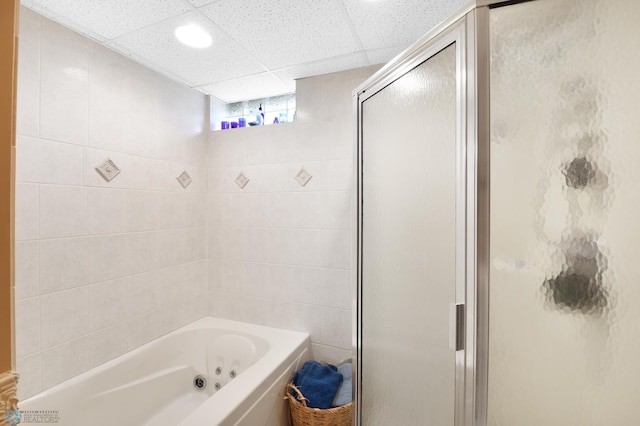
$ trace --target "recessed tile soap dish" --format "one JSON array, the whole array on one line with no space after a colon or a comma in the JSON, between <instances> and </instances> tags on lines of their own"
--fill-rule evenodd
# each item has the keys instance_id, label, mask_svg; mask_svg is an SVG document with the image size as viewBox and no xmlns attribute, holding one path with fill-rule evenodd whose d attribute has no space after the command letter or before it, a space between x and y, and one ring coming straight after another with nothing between
<instances>
[{"instance_id":1,"label":"recessed tile soap dish","mask_svg":"<svg viewBox=\"0 0 640 426\"><path fill-rule=\"evenodd\" d=\"M115 178L121 171L115 164L111 159L106 159L102 164L95 168L95 169L103 178L106 182L109 182Z\"/></svg>"},{"instance_id":2,"label":"recessed tile soap dish","mask_svg":"<svg viewBox=\"0 0 640 426\"><path fill-rule=\"evenodd\" d=\"M303 167L294 178L299 182L301 186L305 186L309 181L312 177Z\"/></svg>"},{"instance_id":3,"label":"recessed tile soap dish","mask_svg":"<svg viewBox=\"0 0 640 426\"><path fill-rule=\"evenodd\" d=\"M242 172L236 177L235 181L238 186L242 189L246 186L249 181L249 180Z\"/></svg>"},{"instance_id":4,"label":"recessed tile soap dish","mask_svg":"<svg viewBox=\"0 0 640 426\"><path fill-rule=\"evenodd\" d=\"M192 181L191 177L189 175L186 171L184 171L176 178L183 188L187 189L186 188Z\"/></svg>"}]
</instances>

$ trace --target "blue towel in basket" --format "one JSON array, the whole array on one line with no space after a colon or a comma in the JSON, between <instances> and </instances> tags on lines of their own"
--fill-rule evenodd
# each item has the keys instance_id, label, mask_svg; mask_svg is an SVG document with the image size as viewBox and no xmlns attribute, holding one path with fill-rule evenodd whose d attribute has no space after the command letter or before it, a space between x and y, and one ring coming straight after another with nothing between
<instances>
[{"instance_id":1,"label":"blue towel in basket","mask_svg":"<svg viewBox=\"0 0 640 426\"><path fill-rule=\"evenodd\" d=\"M343 381L339 387L332 403L332 407L336 407L345 405L352 401L353 397L352 384L352 362L347 362L342 365L338 366L338 371L343 375Z\"/></svg>"},{"instance_id":2,"label":"blue towel in basket","mask_svg":"<svg viewBox=\"0 0 640 426\"><path fill-rule=\"evenodd\" d=\"M323 365L315 361L310 360L306 362L300 370L295 373L292 380L293 384L297 387L307 400L307 407L326 409L332 407L332 402L343 379L342 375L334 365Z\"/></svg>"}]
</instances>

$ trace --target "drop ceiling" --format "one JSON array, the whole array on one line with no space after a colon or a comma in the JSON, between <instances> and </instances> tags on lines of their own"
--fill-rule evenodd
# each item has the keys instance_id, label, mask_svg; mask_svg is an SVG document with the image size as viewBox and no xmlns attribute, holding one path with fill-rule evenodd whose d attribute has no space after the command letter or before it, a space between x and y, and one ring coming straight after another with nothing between
<instances>
[{"instance_id":1,"label":"drop ceiling","mask_svg":"<svg viewBox=\"0 0 640 426\"><path fill-rule=\"evenodd\" d=\"M21 0L22 4L47 17L73 29L177 81L226 102L266 97L295 91L295 79L372 65L385 63L463 5L466 0ZM174 37L174 28L189 23L196 23L213 37L213 45L204 49L196 49L185 46Z\"/></svg>"}]
</instances>

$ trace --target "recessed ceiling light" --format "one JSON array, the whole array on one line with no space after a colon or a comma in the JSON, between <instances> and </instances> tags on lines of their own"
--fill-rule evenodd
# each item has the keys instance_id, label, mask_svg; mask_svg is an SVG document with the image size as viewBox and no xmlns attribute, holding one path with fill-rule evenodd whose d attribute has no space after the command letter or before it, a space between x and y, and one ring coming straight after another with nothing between
<instances>
[{"instance_id":1,"label":"recessed ceiling light","mask_svg":"<svg viewBox=\"0 0 640 426\"><path fill-rule=\"evenodd\" d=\"M176 28L174 33L177 39L186 45L191 47L198 48L206 48L212 44L212 37L208 33L198 26L193 24L189 24Z\"/></svg>"}]
</instances>

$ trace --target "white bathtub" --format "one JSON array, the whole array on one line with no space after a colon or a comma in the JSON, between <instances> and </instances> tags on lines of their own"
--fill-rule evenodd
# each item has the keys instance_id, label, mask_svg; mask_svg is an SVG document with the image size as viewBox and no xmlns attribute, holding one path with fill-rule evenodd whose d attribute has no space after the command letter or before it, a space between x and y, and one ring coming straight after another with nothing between
<instances>
[{"instance_id":1,"label":"white bathtub","mask_svg":"<svg viewBox=\"0 0 640 426\"><path fill-rule=\"evenodd\" d=\"M238 425L255 426L262 425L277 426L289 424L287 407L283 398L285 385L292 373L310 357L310 342L308 334L207 317L197 321L100 366L19 403L19 408L24 414L51 411L59 417L57 425L82 426L122 425L177 426ZM204 376L208 383L204 390L197 390L194 385L195 375ZM216 383L220 384L220 390L216 390Z\"/></svg>"}]
</instances>

